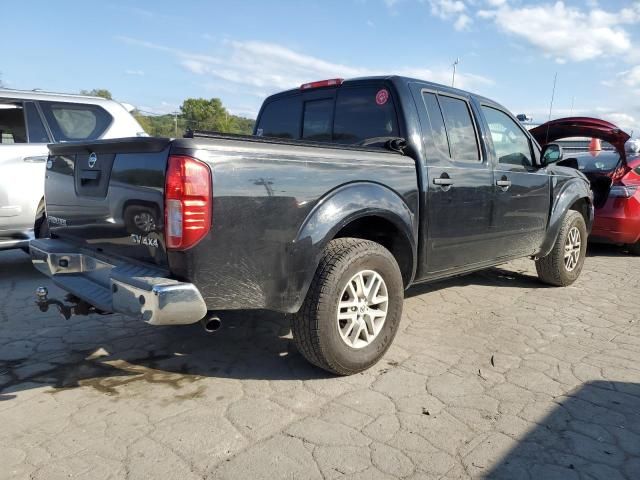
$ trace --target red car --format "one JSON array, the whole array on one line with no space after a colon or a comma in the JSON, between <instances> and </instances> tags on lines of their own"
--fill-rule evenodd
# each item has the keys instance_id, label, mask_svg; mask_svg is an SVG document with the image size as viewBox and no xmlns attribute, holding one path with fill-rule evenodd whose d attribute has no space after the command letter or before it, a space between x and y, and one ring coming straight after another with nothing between
<instances>
[{"instance_id":1,"label":"red car","mask_svg":"<svg viewBox=\"0 0 640 480\"><path fill-rule=\"evenodd\" d=\"M590 179L594 197L595 219L590 238L593 241L627 245L631 253L640 255L640 154L625 152L625 143L631 138L628 134L609 122L589 117L572 117L554 120L532 129L531 133L541 145L570 137L591 137L606 141L614 147L615 151L598 151L579 153L570 153L566 151L563 158L558 164L577 168Z\"/></svg>"}]
</instances>

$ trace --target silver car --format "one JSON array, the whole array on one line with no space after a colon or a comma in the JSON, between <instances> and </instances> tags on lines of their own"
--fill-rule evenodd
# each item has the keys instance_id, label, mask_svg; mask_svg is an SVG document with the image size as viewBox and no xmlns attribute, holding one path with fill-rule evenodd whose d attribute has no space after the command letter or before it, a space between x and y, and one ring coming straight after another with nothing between
<instances>
[{"instance_id":1,"label":"silver car","mask_svg":"<svg viewBox=\"0 0 640 480\"><path fill-rule=\"evenodd\" d=\"M131 114L132 107L110 100L98 97L16 90L0 89L0 250L14 248L27 248L29 240L46 234L47 226L44 208L44 175L48 152L47 144L51 143L140 136L146 135L143 129Z\"/></svg>"}]
</instances>

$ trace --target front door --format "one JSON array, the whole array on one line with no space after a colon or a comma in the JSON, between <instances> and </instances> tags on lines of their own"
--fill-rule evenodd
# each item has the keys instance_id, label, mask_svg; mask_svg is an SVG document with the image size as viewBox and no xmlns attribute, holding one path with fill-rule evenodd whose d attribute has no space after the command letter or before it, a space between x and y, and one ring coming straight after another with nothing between
<instances>
[{"instance_id":1,"label":"front door","mask_svg":"<svg viewBox=\"0 0 640 480\"><path fill-rule=\"evenodd\" d=\"M491 232L491 217L493 190L493 173L490 165L483 153L478 140L478 128L468 99L452 95L425 90L420 90L420 101L426 106L421 113L427 162L426 213L423 217L422 234L425 247L422 269L422 277L436 277L452 270L464 270L491 259L492 255Z\"/></svg>"},{"instance_id":2,"label":"front door","mask_svg":"<svg viewBox=\"0 0 640 480\"><path fill-rule=\"evenodd\" d=\"M509 257L535 254L542 243L546 232L550 203L550 190L549 177L546 171L535 164L531 141L520 124L505 112L492 106L482 105L482 110L490 136L487 147L495 162L495 188L494 217L492 224L497 236L496 241L500 249L500 256Z\"/></svg>"}]
</instances>

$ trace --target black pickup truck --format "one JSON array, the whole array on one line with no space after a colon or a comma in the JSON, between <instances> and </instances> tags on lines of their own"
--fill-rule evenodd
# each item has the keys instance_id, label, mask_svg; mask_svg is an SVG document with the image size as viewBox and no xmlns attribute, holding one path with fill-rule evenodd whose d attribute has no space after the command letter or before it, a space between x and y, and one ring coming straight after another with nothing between
<instances>
[{"instance_id":1,"label":"black pickup truck","mask_svg":"<svg viewBox=\"0 0 640 480\"><path fill-rule=\"evenodd\" d=\"M33 264L69 293L70 306L48 297L45 287L37 291L41 309L53 303L66 313L117 312L157 326L202 322L209 331L217 327L226 309L268 309L291 314L293 335L300 351L311 363L337 374L350 374L364 370L380 359L393 341L401 316L404 291L411 285L475 271L521 257L533 258L541 281L560 286L571 284L580 275L593 216L592 197L587 179L577 170L561 166L562 150L552 143L543 149L504 107L486 98L426 81L391 76L315 82L269 97L261 108L253 137L193 132L190 139L142 138L51 145L46 174L46 211L52 238L33 240L30 247Z\"/></svg>"}]
</instances>

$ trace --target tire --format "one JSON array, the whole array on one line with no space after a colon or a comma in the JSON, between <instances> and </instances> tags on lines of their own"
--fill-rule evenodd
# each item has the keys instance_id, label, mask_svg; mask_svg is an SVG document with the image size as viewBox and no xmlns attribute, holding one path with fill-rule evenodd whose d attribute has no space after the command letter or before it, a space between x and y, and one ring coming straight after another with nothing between
<instances>
[{"instance_id":1,"label":"tire","mask_svg":"<svg viewBox=\"0 0 640 480\"><path fill-rule=\"evenodd\" d=\"M349 375L363 371L375 364L389 348L397 332L402 312L404 293L402 276L396 260L390 252L379 244L371 241L353 238L340 238L330 242L324 250L320 262L301 309L292 316L291 323L294 340L299 351L309 362L334 374ZM362 301L359 307L344 307L355 295L359 277L366 289L367 283L377 298L370 303ZM342 315L354 316L349 320L338 320L338 312ZM385 292L388 301L376 305L376 301L384 297ZM386 307L386 318L379 320ZM372 285L378 285L377 291ZM354 325L349 332L349 325ZM366 324L366 331L361 330Z\"/></svg>"},{"instance_id":2,"label":"tire","mask_svg":"<svg viewBox=\"0 0 640 480\"><path fill-rule=\"evenodd\" d=\"M50 234L48 223L46 218L43 214L35 223L35 238L49 238Z\"/></svg>"},{"instance_id":3,"label":"tire","mask_svg":"<svg viewBox=\"0 0 640 480\"><path fill-rule=\"evenodd\" d=\"M640 256L640 241L637 242L629 245L628 246L628 250L631 254Z\"/></svg>"},{"instance_id":4,"label":"tire","mask_svg":"<svg viewBox=\"0 0 640 480\"><path fill-rule=\"evenodd\" d=\"M572 284L579 276L583 267L586 251L588 234L583 216L577 211L570 210L566 214L554 245L550 253L546 256L535 261L538 278L544 283L555 286L567 286ZM569 248L570 243L575 256L577 252L577 257L570 260L565 259L566 248ZM579 235L578 241L580 242L579 247L569 238L570 234L574 236L576 229Z\"/></svg>"},{"instance_id":5,"label":"tire","mask_svg":"<svg viewBox=\"0 0 640 480\"><path fill-rule=\"evenodd\" d=\"M45 209L44 204L44 199L42 199L37 209L36 215L36 219L34 225L34 234L35 238L48 238L50 235L49 226L46 217Z\"/></svg>"}]
</instances>

